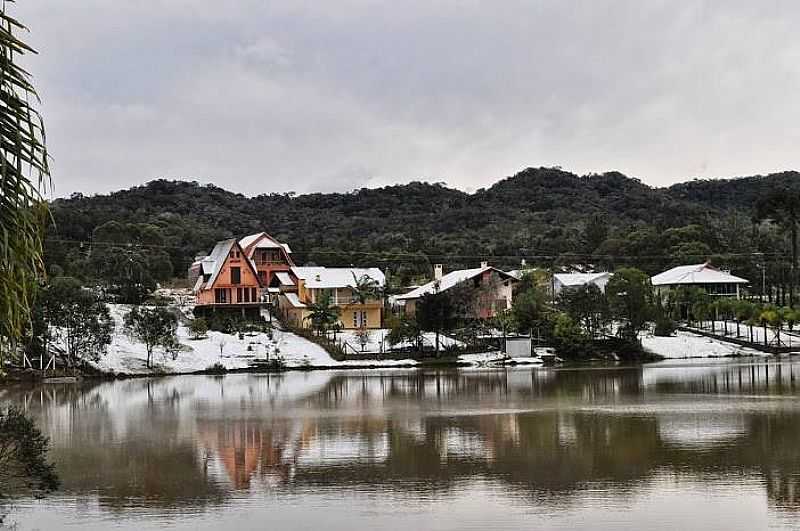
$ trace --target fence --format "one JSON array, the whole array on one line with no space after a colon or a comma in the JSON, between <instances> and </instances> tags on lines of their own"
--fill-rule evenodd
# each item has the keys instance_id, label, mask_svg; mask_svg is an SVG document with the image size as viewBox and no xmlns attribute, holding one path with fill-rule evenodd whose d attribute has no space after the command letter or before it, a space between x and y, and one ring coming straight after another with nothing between
<instances>
[{"instance_id":1,"label":"fence","mask_svg":"<svg viewBox=\"0 0 800 531\"><path fill-rule=\"evenodd\" d=\"M50 355L48 360L46 364L44 362L45 356L43 355L37 358L29 358L26 353L23 353L23 368L37 369L43 371L51 370L55 371L56 367L56 359L55 355ZM38 361L38 367L34 367L34 361Z\"/></svg>"}]
</instances>

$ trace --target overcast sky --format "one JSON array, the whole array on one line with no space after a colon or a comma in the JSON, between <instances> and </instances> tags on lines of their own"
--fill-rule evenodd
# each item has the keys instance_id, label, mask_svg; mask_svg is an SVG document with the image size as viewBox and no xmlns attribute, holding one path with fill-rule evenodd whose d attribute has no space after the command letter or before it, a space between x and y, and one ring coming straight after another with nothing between
<instances>
[{"instance_id":1,"label":"overcast sky","mask_svg":"<svg viewBox=\"0 0 800 531\"><path fill-rule=\"evenodd\" d=\"M729 177L797 168L800 139L800 5L796 2L586 1L313 1L273 2L265 0L23 0L10 9L32 29L28 39L41 53L27 61L43 100L56 194L109 192L162 177L210 182L241 193L336 191L416 180L442 181L468 191L483 187L529 166L560 166L579 174L616 169L656 186L699 177Z\"/></svg>"}]
</instances>

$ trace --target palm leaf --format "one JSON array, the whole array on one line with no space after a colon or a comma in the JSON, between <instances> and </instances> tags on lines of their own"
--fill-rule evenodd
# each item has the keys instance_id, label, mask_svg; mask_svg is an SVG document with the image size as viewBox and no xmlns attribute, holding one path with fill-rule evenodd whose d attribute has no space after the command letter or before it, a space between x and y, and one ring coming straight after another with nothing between
<instances>
[{"instance_id":1,"label":"palm leaf","mask_svg":"<svg viewBox=\"0 0 800 531\"><path fill-rule=\"evenodd\" d=\"M43 198L44 189L49 183L48 158L44 141L44 126L40 115L30 102L39 101L28 72L14 62L22 55L36 52L16 35L18 31L26 31L25 26L6 12L7 1L3 0L0 10L0 362L4 352L14 348L28 326L33 294L44 273L42 254L43 233L48 214L47 206Z\"/></svg>"}]
</instances>

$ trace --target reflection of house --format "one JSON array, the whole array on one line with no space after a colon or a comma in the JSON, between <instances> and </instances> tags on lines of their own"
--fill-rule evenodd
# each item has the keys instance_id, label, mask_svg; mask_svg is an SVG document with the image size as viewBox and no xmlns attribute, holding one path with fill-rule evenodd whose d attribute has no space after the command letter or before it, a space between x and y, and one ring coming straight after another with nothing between
<instances>
[{"instance_id":1,"label":"reflection of house","mask_svg":"<svg viewBox=\"0 0 800 531\"><path fill-rule=\"evenodd\" d=\"M311 327L309 305L316 303L328 296L331 304L340 309L340 326L345 329L368 328L380 328L382 324L382 316L383 302L381 296L368 298L363 304L359 301L355 289L360 281L371 279L378 290L382 290L385 284L384 274L377 268L292 267L289 272L277 273L270 289L278 289L278 309L288 324L298 327Z\"/></svg>"},{"instance_id":2,"label":"reflection of house","mask_svg":"<svg viewBox=\"0 0 800 531\"><path fill-rule=\"evenodd\" d=\"M512 300L512 284L518 282L516 278L505 272L490 266L484 261L479 268L452 271L446 274L442 273L442 265L438 264L434 266L434 280L407 293L396 297L397 302L404 302L405 313L410 316L415 314L417 301L425 295L445 292L458 286L474 288L474 300L475 314L482 319L492 317L501 311L511 308Z\"/></svg>"},{"instance_id":3,"label":"reflection of house","mask_svg":"<svg viewBox=\"0 0 800 531\"><path fill-rule=\"evenodd\" d=\"M242 313L249 309L257 309L261 302L261 285L255 265L247 257L240 244L234 239L217 242L211 254L200 261L200 267L194 287L194 292L196 296L196 309L203 309L232 308L241 309Z\"/></svg>"},{"instance_id":4,"label":"reflection of house","mask_svg":"<svg viewBox=\"0 0 800 531\"><path fill-rule=\"evenodd\" d=\"M285 482L289 474L289 464L284 462L284 453L290 441L289 426L279 423L270 425L257 422L204 420L198 424L198 437L207 455L215 453L235 489L249 489L252 478L258 473L276 475Z\"/></svg>"},{"instance_id":5,"label":"reflection of house","mask_svg":"<svg viewBox=\"0 0 800 531\"><path fill-rule=\"evenodd\" d=\"M597 286L601 292L605 292L605 288L612 274L608 272L599 272L597 273L558 273L553 275L553 291L556 296L565 290L576 289L584 286L591 285Z\"/></svg>"},{"instance_id":6,"label":"reflection of house","mask_svg":"<svg viewBox=\"0 0 800 531\"><path fill-rule=\"evenodd\" d=\"M651 283L654 287L657 294L663 297L671 290L681 287L696 287L702 289L708 294L714 296L733 297L740 298L740 286L748 284L748 280L732 275L727 271L719 270L707 262L702 264L681 266L666 271L651 278Z\"/></svg>"}]
</instances>

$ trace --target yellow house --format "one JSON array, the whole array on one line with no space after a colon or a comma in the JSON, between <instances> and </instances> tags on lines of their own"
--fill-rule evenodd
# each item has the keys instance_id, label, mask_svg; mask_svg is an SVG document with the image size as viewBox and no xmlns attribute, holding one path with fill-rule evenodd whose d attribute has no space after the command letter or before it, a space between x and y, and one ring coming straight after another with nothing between
<instances>
[{"instance_id":1,"label":"yellow house","mask_svg":"<svg viewBox=\"0 0 800 531\"><path fill-rule=\"evenodd\" d=\"M365 278L372 279L382 291L385 284L385 276L378 268L291 267L290 272L275 275L279 283L278 311L291 326L306 328L311 326L309 305L317 303L327 294L332 304L340 309L340 328L345 329L357 329L361 328L376 329L382 327L382 317L383 301L381 297L372 298L361 304L354 289L358 280Z\"/></svg>"}]
</instances>

